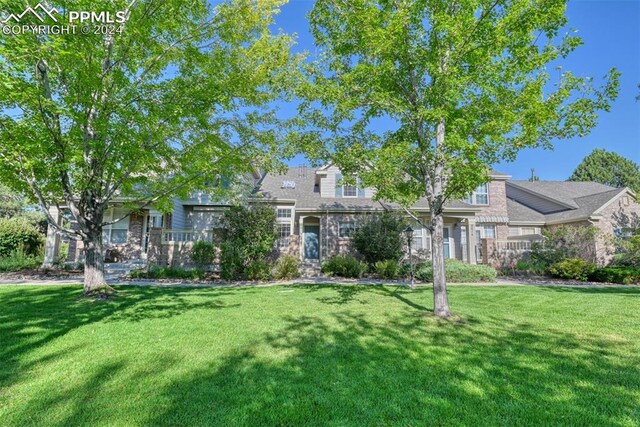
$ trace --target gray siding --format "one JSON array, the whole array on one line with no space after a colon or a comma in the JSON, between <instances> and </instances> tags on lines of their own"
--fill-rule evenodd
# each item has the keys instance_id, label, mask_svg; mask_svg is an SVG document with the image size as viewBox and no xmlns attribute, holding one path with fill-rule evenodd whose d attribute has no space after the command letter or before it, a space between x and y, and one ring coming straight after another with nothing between
<instances>
[{"instance_id":1,"label":"gray siding","mask_svg":"<svg viewBox=\"0 0 640 427\"><path fill-rule=\"evenodd\" d=\"M506 188L507 196L508 197L536 210L543 213L549 213L568 209L566 207L529 193L514 187L507 184Z\"/></svg>"},{"instance_id":2,"label":"gray siding","mask_svg":"<svg viewBox=\"0 0 640 427\"><path fill-rule=\"evenodd\" d=\"M172 214L172 228L178 230L185 229L185 212L184 207L180 201L174 199L174 208Z\"/></svg>"}]
</instances>

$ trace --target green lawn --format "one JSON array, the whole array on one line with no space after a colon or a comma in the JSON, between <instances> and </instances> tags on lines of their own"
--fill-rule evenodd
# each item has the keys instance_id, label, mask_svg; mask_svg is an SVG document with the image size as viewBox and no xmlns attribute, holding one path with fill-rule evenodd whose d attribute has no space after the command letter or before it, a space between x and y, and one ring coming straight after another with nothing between
<instances>
[{"instance_id":1,"label":"green lawn","mask_svg":"<svg viewBox=\"0 0 640 427\"><path fill-rule=\"evenodd\" d=\"M410 290L388 287L344 286L309 286L231 289L123 287L114 302L81 300L79 287L0 287L0 426L47 425L341 425L640 425L640 288L586 289L493 286L485 287L455 286L450 289L451 307L460 318L455 322L438 321L430 317L431 289Z\"/></svg>"}]
</instances>

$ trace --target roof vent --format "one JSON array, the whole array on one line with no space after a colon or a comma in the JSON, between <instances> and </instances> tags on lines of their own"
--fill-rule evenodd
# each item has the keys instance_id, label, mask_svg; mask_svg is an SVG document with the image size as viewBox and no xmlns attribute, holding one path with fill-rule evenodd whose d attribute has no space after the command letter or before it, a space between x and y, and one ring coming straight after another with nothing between
<instances>
[{"instance_id":1,"label":"roof vent","mask_svg":"<svg viewBox=\"0 0 640 427\"><path fill-rule=\"evenodd\" d=\"M287 180L283 181L281 188L286 189L292 189L296 187L295 181L291 180Z\"/></svg>"}]
</instances>

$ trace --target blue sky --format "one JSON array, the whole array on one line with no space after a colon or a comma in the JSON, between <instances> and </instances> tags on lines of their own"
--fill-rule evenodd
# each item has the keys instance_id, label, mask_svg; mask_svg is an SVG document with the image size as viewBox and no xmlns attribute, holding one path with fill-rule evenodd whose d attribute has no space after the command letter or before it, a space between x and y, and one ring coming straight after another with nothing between
<instances>
[{"instance_id":1,"label":"blue sky","mask_svg":"<svg viewBox=\"0 0 640 427\"><path fill-rule=\"evenodd\" d=\"M544 180L565 180L584 157L595 148L606 148L640 164L640 103L634 99L640 92L637 86L640 82L640 0L574 0L569 2L568 9L569 28L577 29L584 42L562 65L564 69L571 70L574 74L594 77L596 81L606 74L611 67L615 67L622 73L619 95L610 112L601 114L598 125L587 137L557 142L553 151L539 149L522 151L515 162L495 165L496 169L512 175L514 179L527 179L530 175L530 169L535 168L537 176ZM298 49L314 52L313 39L309 31L306 14L313 6L312 0L292 0L282 8L276 24L286 32L298 34ZM291 161L292 166L303 163L305 158L298 156Z\"/></svg>"}]
</instances>

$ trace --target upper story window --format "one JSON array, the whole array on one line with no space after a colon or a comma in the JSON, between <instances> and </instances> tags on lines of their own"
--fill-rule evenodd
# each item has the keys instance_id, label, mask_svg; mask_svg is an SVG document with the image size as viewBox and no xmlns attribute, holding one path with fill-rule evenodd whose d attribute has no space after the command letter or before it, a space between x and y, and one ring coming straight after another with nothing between
<instances>
[{"instance_id":1,"label":"upper story window","mask_svg":"<svg viewBox=\"0 0 640 427\"><path fill-rule=\"evenodd\" d=\"M283 218L291 218L292 214L292 209L290 208L278 208L277 211L277 217L278 219Z\"/></svg>"},{"instance_id":2,"label":"upper story window","mask_svg":"<svg viewBox=\"0 0 640 427\"><path fill-rule=\"evenodd\" d=\"M343 197L357 197L358 190L356 186L350 185L343 185Z\"/></svg>"},{"instance_id":3,"label":"upper story window","mask_svg":"<svg viewBox=\"0 0 640 427\"><path fill-rule=\"evenodd\" d=\"M465 201L470 204L477 205L489 205L489 195L488 184L484 183L477 188Z\"/></svg>"}]
</instances>

